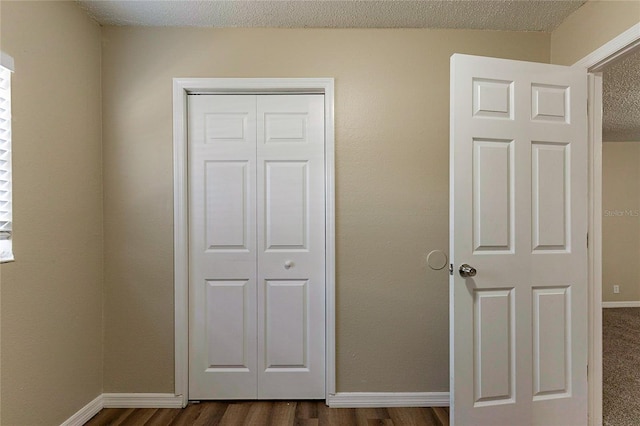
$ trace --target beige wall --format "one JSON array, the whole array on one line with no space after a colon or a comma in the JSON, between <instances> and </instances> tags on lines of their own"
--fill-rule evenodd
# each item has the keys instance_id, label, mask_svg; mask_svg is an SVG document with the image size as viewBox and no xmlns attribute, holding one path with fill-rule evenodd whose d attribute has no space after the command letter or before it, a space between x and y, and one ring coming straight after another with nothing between
<instances>
[{"instance_id":1,"label":"beige wall","mask_svg":"<svg viewBox=\"0 0 640 426\"><path fill-rule=\"evenodd\" d=\"M624 1L608 0L601 1L590 0L565 20L551 35L551 63L567 65L573 64L634 25L640 22L640 0L628 0Z\"/></svg>"},{"instance_id":2,"label":"beige wall","mask_svg":"<svg viewBox=\"0 0 640 426\"><path fill-rule=\"evenodd\" d=\"M640 301L640 142L610 142L603 144L603 287L603 301ZM613 294L613 284L620 285L620 294Z\"/></svg>"},{"instance_id":3,"label":"beige wall","mask_svg":"<svg viewBox=\"0 0 640 426\"><path fill-rule=\"evenodd\" d=\"M60 424L102 392L102 198L101 175L100 27L85 15L74 2L2 2L1 48L15 59L16 71L13 78L14 242L16 262L1 265L2 361L2 425L51 425Z\"/></svg>"},{"instance_id":4,"label":"beige wall","mask_svg":"<svg viewBox=\"0 0 640 426\"><path fill-rule=\"evenodd\" d=\"M431 30L333 30L202 29L104 27L103 32L103 77L105 265L105 392L169 392L173 390L172 77L332 77L336 78L337 306L337 386L339 391L444 391L448 389L448 271L432 271L426 267L425 254L434 249L448 250L448 142L449 56L455 52L549 62L549 34L527 33Z\"/></svg>"}]
</instances>

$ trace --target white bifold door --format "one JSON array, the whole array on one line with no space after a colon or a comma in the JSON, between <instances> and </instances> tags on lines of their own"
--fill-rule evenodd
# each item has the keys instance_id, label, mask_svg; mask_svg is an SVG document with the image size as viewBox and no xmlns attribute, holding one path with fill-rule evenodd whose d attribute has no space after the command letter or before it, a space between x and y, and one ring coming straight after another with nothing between
<instances>
[{"instance_id":1,"label":"white bifold door","mask_svg":"<svg viewBox=\"0 0 640 426\"><path fill-rule=\"evenodd\" d=\"M325 197L324 154L324 95L238 95L192 95L188 96L189 190L189 399L244 399L325 398Z\"/></svg>"},{"instance_id":2,"label":"white bifold door","mask_svg":"<svg viewBox=\"0 0 640 426\"><path fill-rule=\"evenodd\" d=\"M457 425L587 425L587 180L586 69L454 54L451 61L451 194L450 203L452 276L450 281L451 357L451 423Z\"/></svg>"}]
</instances>

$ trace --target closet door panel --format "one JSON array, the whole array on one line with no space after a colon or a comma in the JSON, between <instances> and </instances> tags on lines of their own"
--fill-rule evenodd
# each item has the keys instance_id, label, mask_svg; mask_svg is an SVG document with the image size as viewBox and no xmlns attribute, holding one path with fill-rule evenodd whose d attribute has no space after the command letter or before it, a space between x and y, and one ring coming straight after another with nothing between
<instances>
[{"instance_id":1,"label":"closet door panel","mask_svg":"<svg viewBox=\"0 0 640 426\"><path fill-rule=\"evenodd\" d=\"M255 113L256 97L244 95L189 95L189 166L190 276L189 395L189 399L256 399L257 375L257 345L256 230L255 226L256 192L256 126Z\"/></svg>"},{"instance_id":2,"label":"closet door panel","mask_svg":"<svg viewBox=\"0 0 640 426\"><path fill-rule=\"evenodd\" d=\"M257 192L258 312L258 399L298 398L325 398L325 273L324 132L324 97L320 95L267 95L257 97Z\"/></svg>"}]
</instances>

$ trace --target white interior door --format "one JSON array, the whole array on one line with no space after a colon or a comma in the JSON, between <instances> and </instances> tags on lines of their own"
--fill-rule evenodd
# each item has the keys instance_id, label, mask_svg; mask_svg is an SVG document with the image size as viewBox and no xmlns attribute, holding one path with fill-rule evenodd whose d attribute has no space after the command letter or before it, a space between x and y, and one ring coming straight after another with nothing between
<instances>
[{"instance_id":1,"label":"white interior door","mask_svg":"<svg viewBox=\"0 0 640 426\"><path fill-rule=\"evenodd\" d=\"M285 398L325 398L325 259L324 134L324 95L266 95L257 97L258 138L257 143L258 171L258 314L260 330L258 336L258 393L260 398L272 399Z\"/></svg>"},{"instance_id":2,"label":"white interior door","mask_svg":"<svg viewBox=\"0 0 640 426\"><path fill-rule=\"evenodd\" d=\"M450 280L451 408L452 425L587 425L587 193L586 70L553 65L460 55L455 54L451 61L451 152L450 183L451 261L454 269ZM465 279L459 269L464 263L474 268Z\"/></svg>"},{"instance_id":3,"label":"white interior door","mask_svg":"<svg viewBox=\"0 0 640 426\"><path fill-rule=\"evenodd\" d=\"M325 295L324 138L324 96L318 95L189 95L189 256L190 268L189 291L189 399L241 399L324 398Z\"/></svg>"},{"instance_id":4,"label":"white interior door","mask_svg":"<svg viewBox=\"0 0 640 426\"><path fill-rule=\"evenodd\" d=\"M189 257L190 268L189 289L189 399L233 399L257 397L257 296L256 281L257 277L256 226L256 119L255 96L237 95L213 96L189 95L189 138Z\"/></svg>"}]
</instances>

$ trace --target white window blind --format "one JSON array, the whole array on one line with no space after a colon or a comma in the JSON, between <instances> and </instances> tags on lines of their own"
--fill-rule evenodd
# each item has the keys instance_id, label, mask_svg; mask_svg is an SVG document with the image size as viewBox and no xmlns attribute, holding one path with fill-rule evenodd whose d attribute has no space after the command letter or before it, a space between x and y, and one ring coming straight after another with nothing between
<instances>
[{"instance_id":1,"label":"white window blind","mask_svg":"<svg viewBox=\"0 0 640 426\"><path fill-rule=\"evenodd\" d=\"M12 186L11 149L12 136L11 131L11 71L7 68L0 66L0 262L4 262L13 260L12 239Z\"/></svg>"}]
</instances>

